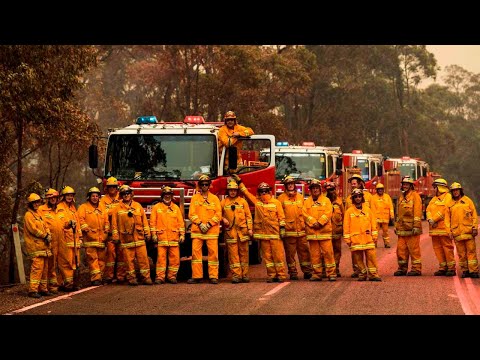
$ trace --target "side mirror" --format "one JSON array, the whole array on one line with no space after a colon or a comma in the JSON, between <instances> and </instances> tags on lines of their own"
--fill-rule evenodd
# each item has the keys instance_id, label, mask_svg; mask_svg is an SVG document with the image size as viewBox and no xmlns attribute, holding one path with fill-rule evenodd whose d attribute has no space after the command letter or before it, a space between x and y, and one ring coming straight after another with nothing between
<instances>
[{"instance_id":1,"label":"side mirror","mask_svg":"<svg viewBox=\"0 0 480 360\"><path fill-rule=\"evenodd\" d=\"M93 144L89 146L89 167L92 169L96 169L98 166L98 149L97 145Z\"/></svg>"},{"instance_id":2,"label":"side mirror","mask_svg":"<svg viewBox=\"0 0 480 360\"><path fill-rule=\"evenodd\" d=\"M382 176L383 174L383 166L379 165L378 170L377 168L378 176Z\"/></svg>"},{"instance_id":3,"label":"side mirror","mask_svg":"<svg viewBox=\"0 0 480 360\"><path fill-rule=\"evenodd\" d=\"M343 161L342 157L338 157L336 160L336 167L335 174L337 175L341 175L342 173L342 169Z\"/></svg>"},{"instance_id":4,"label":"side mirror","mask_svg":"<svg viewBox=\"0 0 480 360\"><path fill-rule=\"evenodd\" d=\"M229 170L233 170L237 169L238 151L238 150L235 146L231 146L227 148L228 156L228 168Z\"/></svg>"}]
</instances>

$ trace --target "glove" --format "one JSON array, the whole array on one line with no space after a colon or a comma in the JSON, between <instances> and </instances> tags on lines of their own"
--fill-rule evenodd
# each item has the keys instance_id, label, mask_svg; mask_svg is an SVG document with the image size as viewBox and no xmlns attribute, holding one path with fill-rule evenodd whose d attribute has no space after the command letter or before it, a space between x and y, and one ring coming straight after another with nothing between
<instances>
[{"instance_id":1,"label":"glove","mask_svg":"<svg viewBox=\"0 0 480 360\"><path fill-rule=\"evenodd\" d=\"M478 235L478 228L477 230L476 228L472 230L472 234L474 238L475 237Z\"/></svg>"},{"instance_id":2,"label":"glove","mask_svg":"<svg viewBox=\"0 0 480 360\"><path fill-rule=\"evenodd\" d=\"M206 233L208 231L209 227L203 223L200 223L199 227L202 233Z\"/></svg>"},{"instance_id":3,"label":"glove","mask_svg":"<svg viewBox=\"0 0 480 360\"><path fill-rule=\"evenodd\" d=\"M436 222L432 219L428 219L428 221L429 225L433 227L433 226L435 223Z\"/></svg>"},{"instance_id":4,"label":"glove","mask_svg":"<svg viewBox=\"0 0 480 360\"><path fill-rule=\"evenodd\" d=\"M236 174L231 174L230 176L238 183L236 184L240 184L242 181L242 179Z\"/></svg>"},{"instance_id":5,"label":"glove","mask_svg":"<svg viewBox=\"0 0 480 360\"><path fill-rule=\"evenodd\" d=\"M70 227L76 227L76 221L74 220L70 220L69 223Z\"/></svg>"},{"instance_id":6,"label":"glove","mask_svg":"<svg viewBox=\"0 0 480 360\"><path fill-rule=\"evenodd\" d=\"M185 241L185 236L184 235L180 235L178 243L179 241L180 245L182 243Z\"/></svg>"},{"instance_id":7,"label":"glove","mask_svg":"<svg viewBox=\"0 0 480 360\"><path fill-rule=\"evenodd\" d=\"M253 230L249 229L251 230L248 230L248 235L249 233L250 238L253 237Z\"/></svg>"},{"instance_id":8,"label":"glove","mask_svg":"<svg viewBox=\"0 0 480 360\"><path fill-rule=\"evenodd\" d=\"M280 229L280 237L283 239L285 236L285 229L286 228L282 227Z\"/></svg>"},{"instance_id":9,"label":"glove","mask_svg":"<svg viewBox=\"0 0 480 360\"><path fill-rule=\"evenodd\" d=\"M152 238L153 243L158 243L158 238L156 234L154 234L153 233Z\"/></svg>"},{"instance_id":10,"label":"glove","mask_svg":"<svg viewBox=\"0 0 480 360\"><path fill-rule=\"evenodd\" d=\"M44 239L45 244L46 244L48 247L51 242L52 238L51 234L47 234Z\"/></svg>"},{"instance_id":11,"label":"glove","mask_svg":"<svg viewBox=\"0 0 480 360\"><path fill-rule=\"evenodd\" d=\"M421 229L419 228L413 228L412 233L412 235L420 235L421 233Z\"/></svg>"},{"instance_id":12,"label":"glove","mask_svg":"<svg viewBox=\"0 0 480 360\"><path fill-rule=\"evenodd\" d=\"M145 234L144 237L145 237L145 241L149 242L151 240L151 236L149 234Z\"/></svg>"}]
</instances>

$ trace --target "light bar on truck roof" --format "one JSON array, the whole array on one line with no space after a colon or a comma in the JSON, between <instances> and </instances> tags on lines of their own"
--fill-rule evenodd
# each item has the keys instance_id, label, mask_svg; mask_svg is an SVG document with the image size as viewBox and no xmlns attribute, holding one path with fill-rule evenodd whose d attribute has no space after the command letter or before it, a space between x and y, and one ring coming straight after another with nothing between
<instances>
[{"instance_id":1,"label":"light bar on truck roof","mask_svg":"<svg viewBox=\"0 0 480 360\"><path fill-rule=\"evenodd\" d=\"M352 150L352 153L355 154L363 154L363 151L361 150L355 149L357 150Z\"/></svg>"},{"instance_id":2,"label":"light bar on truck roof","mask_svg":"<svg viewBox=\"0 0 480 360\"><path fill-rule=\"evenodd\" d=\"M140 116L142 117L138 117L136 121L136 124L140 125L143 124L157 124L157 120L156 116Z\"/></svg>"},{"instance_id":3,"label":"light bar on truck roof","mask_svg":"<svg viewBox=\"0 0 480 360\"><path fill-rule=\"evenodd\" d=\"M286 141L278 141L277 143L276 141L276 146L287 146L290 144Z\"/></svg>"},{"instance_id":4,"label":"light bar on truck roof","mask_svg":"<svg viewBox=\"0 0 480 360\"><path fill-rule=\"evenodd\" d=\"M309 147L315 147L315 143L313 142L302 142L302 146Z\"/></svg>"},{"instance_id":5,"label":"light bar on truck roof","mask_svg":"<svg viewBox=\"0 0 480 360\"><path fill-rule=\"evenodd\" d=\"M186 116L184 120L184 123L189 124L204 124L205 122L204 118L201 116Z\"/></svg>"}]
</instances>

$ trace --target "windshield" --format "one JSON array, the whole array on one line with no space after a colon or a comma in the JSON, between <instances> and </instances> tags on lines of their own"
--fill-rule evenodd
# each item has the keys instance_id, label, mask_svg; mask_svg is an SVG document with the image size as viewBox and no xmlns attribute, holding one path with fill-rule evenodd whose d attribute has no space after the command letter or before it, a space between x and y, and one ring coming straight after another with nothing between
<instances>
[{"instance_id":1,"label":"windshield","mask_svg":"<svg viewBox=\"0 0 480 360\"><path fill-rule=\"evenodd\" d=\"M361 174L360 174L363 180L366 181L370 180L369 169L368 159L357 159L357 165L360 169L361 170Z\"/></svg>"},{"instance_id":2,"label":"windshield","mask_svg":"<svg viewBox=\"0 0 480 360\"><path fill-rule=\"evenodd\" d=\"M114 176L120 180L145 180L149 179L160 180L197 180L201 174L208 174L212 179L217 172L217 143L214 135L155 135L134 134L130 135L110 135L107 150L105 172L106 177Z\"/></svg>"},{"instance_id":3,"label":"windshield","mask_svg":"<svg viewBox=\"0 0 480 360\"><path fill-rule=\"evenodd\" d=\"M402 163L398 166L400 173L401 177L405 176L407 175L411 177L414 181L417 180L416 173L416 167L414 163Z\"/></svg>"},{"instance_id":4,"label":"windshield","mask_svg":"<svg viewBox=\"0 0 480 360\"><path fill-rule=\"evenodd\" d=\"M302 153L276 153L275 164L276 162L276 179L281 180L286 175L290 175L297 179L310 179L314 178L319 179L326 179L326 165L325 154L321 153L312 153L308 154Z\"/></svg>"}]
</instances>

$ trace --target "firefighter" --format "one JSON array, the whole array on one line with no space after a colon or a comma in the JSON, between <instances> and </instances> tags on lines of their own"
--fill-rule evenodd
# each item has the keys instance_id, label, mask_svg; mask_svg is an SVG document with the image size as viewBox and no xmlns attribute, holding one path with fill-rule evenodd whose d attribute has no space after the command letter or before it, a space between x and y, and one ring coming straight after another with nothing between
<instances>
[{"instance_id":1,"label":"firefighter","mask_svg":"<svg viewBox=\"0 0 480 360\"><path fill-rule=\"evenodd\" d=\"M133 200L133 191L129 185L121 185L119 192L121 200L119 204L112 213L112 237L114 241L119 240L123 253L126 264L127 274L126 274L129 285L135 286L138 285L135 266L135 260L137 261L142 285L154 285L150 276L150 268L146 246L146 241L150 241L150 230L148 221L143 207L137 202Z\"/></svg>"},{"instance_id":2,"label":"firefighter","mask_svg":"<svg viewBox=\"0 0 480 360\"><path fill-rule=\"evenodd\" d=\"M102 284L102 279L105 268L106 249L105 244L108 236L109 226L107 211L104 207L99 206L99 202L101 191L96 187L91 187L87 193L87 202L81 205L77 211L81 229L83 236L83 245L85 249L87 263L89 267L91 286L98 286Z\"/></svg>"},{"instance_id":3,"label":"firefighter","mask_svg":"<svg viewBox=\"0 0 480 360\"><path fill-rule=\"evenodd\" d=\"M375 215L371 208L365 205L364 192L362 189L352 189L351 198L354 204L346 210L344 220L344 239L352 253L352 258L359 271L358 281L363 281L367 280L367 273L369 281L381 281L378 271L375 244L378 234Z\"/></svg>"},{"instance_id":4,"label":"firefighter","mask_svg":"<svg viewBox=\"0 0 480 360\"><path fill-rule=\"evenodd\" d=\"M75 252L77 257L77 262L80 258L80 249L82 242L82 234L79 226L76 225L80 223L79 222L77 211L75 204L75 190L69 186L64 186L61 193L63 198L61 202L57 205L59 217L63 223L63 235L62 240L59 244L58 266L63 280L63 285L60 286L60 289L68 292L80 289L80 286L74 282L74 272L80 264L75 264Z\"/></svg>"},{"instance_id":5,"label":"firefighter","mask_svg":"<svg viewBox=\"0 0 480 360\"><path fill-rule=\"evenodd\" d=\"M201 283L203 278L202 249L203 244L206 243L208 250L208 266L209 280L211 284L218 284L219 261L218 260L218 238L220 226L219 226L222 216L221 204L219 198L209 191L211 181L208 175L203 175L199 178L197 192L192 196L189 211L189 218L192 223L191 231L192 245L192 277L186 282L190 284Z\"/></svg>"},{"instance_id":6,"label":"firefighter","mask_svg":"<svg viewBox=\"0 0 480 360\"><path fill-rule=\"evenodd\" d=\"M382 236L385 248L390 248L390 241L388 229L389 229L389 222L394 220L394 214L393 203L390 195L384 192L384 186L381 182L376 185L376 193L372 197L372 202L376 210L376 215L377 227L378 231L382 230ZM377 243L375 243L375 244L377 248Z\"/></svg>"},{"instance_id":7,"label":"firefighter","mask_svg":"<svg viewBox=\"0 0 480 360\"><path fill-rule=\"evenodd\" d=\"M162 188L160 201L153 206L150 217L150 228L153 243L156 244L158 253L156 263L156 276L155 284L163 284L167 281L173 284L177 284L177 274L179 270L180 262L180 249L179 244L183 243L185 239L185 225L182 212L178 206L172 201L173 197L173 191L170 187L166 186ZM168 257L168 269L167 266L167 255Z\"/></svg>"},{"instance_id":8,"label":"firefighter","mask_svg":"<svg viewBox=\"0 0 480 360\"><path fill-rule=\"evenodd\" d=\"M354 174L348 179L348 183L350 183L351 191L355 189L361 189L364 193L364 206L368 206L368 207L372 208L374 215L375 213L374 204L372 201L372 196L365 188L365 183L362 177L358 174ZM359 272L355 265L353 257L353 252L351 253L352 259L352 264L353 272L351 276L353 278L358 278ZM352 198L350 194L345 201L345 210L346 210L353 205Z\"/></svg>"},{"instance_id":9,"label":"firefighter","mask_svg":"<svg viewBox=\"0 0 480 360\"><path fill-rule=\"evenodd\" d=\"M109 231L106 244L107 248L106 253L104 276L103 283L110 283L117 280L120 283L125 281L126 277L126 268L124 260L123 251L119 241L114 241L112 238L112 214L117 206L118 206L120 201L118 191L118 180L114 177L109 177L106 182L106 187L107 193L100 199L99 206L106 210L107 212L110 230Z\"/></svg>"},{"instance_id":10,"label":"firefighter","mask_svg":"<svg viewBox=\"0 0 480 360\"><path fill-rule=\"evenodd\" d=\"M331 201L333 209L332 220L332 243L336 267L336 276L341 278L340 267L340 262L342 251L343 224L345 209L342 200L338 195L336 189L336 184L333 182L327 182L325 186L327 192L326 197ZM326 263L325 262L322 254L322 263Z\"/></svg>"},{"instance_id":11,"label":"firefighter","mask_svg":"<svg viewBox=\"0 0 480 360\"><path fill-rule=\"evenodd\" d=\"M253 228L253 234L254 240L260 241L260 246L263 260L266 266L268 279L267 283L278 282L284 282L287 276L287 272L285 264L285 251L282 239L285 235L285 215L281 203L271 195L271 188L267 183L261 182L257 188L257 196L251 194L238 176L235 173L233 177L239 182L239 189L255 207L255 212Z\"/></svg>"},{"instance_id":12,"label":"firefighter","mask_svg":"<svg viewBox=\"0 0 480 360\"><path fill-rule=\"evenodd\" d=\"M232 180L227 183L227 197L221 200L222 216L222 221L225 228L224 232L225 236L225 241L227 248L229 266L232 276L231 283L236 284L241 282L248 283L249 281L248 275L249 267L249 241L253 234L253 224L252 217L248 203L244 198L239 196L238 184Z\"/></svg>"},{"instance_id":13,"label":"firefighter","mask_svg":"<svg viewBox=\"0 0 480 360\"><path fill-rule=\"evenodd\" d=\"M277 198L282 205L285 215L285 235L283 239L286 255L288 271L291 280L299 280L295 258L298 252L298 258L300 263L300 267L304 275L304 279L311 279L313 271L310 252L305 230L305 222L302 214L302 210L304 202L304 197L297 192L295 180L292 176L285 176L283 182L285 191Z\"/></svg>"},{"instance_id":14,"label":"firefighter","mask_svg":"<svg viewBox=\"0 0 480 360\"><path fill-rule=\"evenodd\" d=\"M450 187L452 197L452 201L449 206L451 215L451 228L459 258L459 264L462 270L461 278L479 278L479 274L478 261L476 253L476 249L475 238L478 234L478 225L477 212L474 203L469 197L464 194L461 184L455 181Z\"/></svg>"},{"instance_id":15,"label":"firefighter","mask_svg":"<svg viewBox=\"0 0 480 360\"><path fill-rule=\"evenodd\" d=\"M323 267L325 266L325 272L329 281L336 281L336 267L332 243L332 224L331 220L333 212L333 207L331 201L322 193L320 180L312 179L309 186L311 196L305 200L302 210L302 214L306 225L306 237L309 243L312 265L314 273L309 281L321 281L322 277ZM323 252L325 265L322 264L321 256Z\"/></svg>"},{"instance_id":16,"label":"firefighter","mask_svg":"<svg viewBox=\"0 0 480 360\"><path fill-rule=\"evenodd\" d=\"M48 282L49 292L53 294L58 294L58 284L63 282L59 271L57 271L58 253L59 244L62 240L63 234L63 221L58 217L57 205L59 198L59 192L52 188L50 188L45 190L45 198L47 202L39 207L38 212L42 217L50 231L52 237L51 246L52 256L48 258Z\"/></svg>"},{"instance_id":17,"label":"firefighter","mask_svg":"<svg viewBox=\"0 0 480 360\"><path fill-rule=\"evenodd\" d=\"M436 191L436 195L430 201L426 210L427 220L429 224L429 235L431 236L433 248L439 264L439 270L434 273L435 276L452 276L456 275L453 236L451 231L450 218L450 212L449 205L452 201L452 197L449 191L448 185L446 179L438 178L433 182L433 186Z\"/></svg>"},{"instance_id":18,"label":"firefighter","mask_svg":"<svg viewBox=\"0 0 480 360\"><path fill-rule=\"evenodd\" d=\"M420 236L422 232L421 220L422 214L422 201L419 194L414 189L414 183L410 176L404 176L401 181L401 189L402 193L398 199L394 231L398 238L396 252L397 256L398 268L394 273L394 276L421 276L422 266L420 244ZM411 262L411 271L407 273L409 261Z\"/></svg>"},{"instance_id":19,"label":"firefighter","mask_svg":"<svg viewBox=\"0 0 480 360\"><path fill-rule=\"evenodd\" d=\"M255 134L251 128L239 125L237 121L237 117L233 111L227 111L224 116L224 125L220 127L218 134L218 144L219 154L221 155L223 148L228 148L232 146L236 147L238 151L237 160L237 165L242 165L243 163L240 151L242 147L242 142L237 138L242 137L248 137ZM228 171L228 158L226 156L224 165L225 167L225 171Z\"/></svg>"},{"instance_id":20,"label":"firefighter","mask_svg":"<svg viewBox=\"0 0 480 360\"><path fill-rule=\"evenodd\" d=\"M42 218L38 210L42 203L41 197L35 193L31 193L27 199L27 211L24 217L24 238L27 253L31 260L30 277L29 284L28 297L39 298L43 295L46 296L53 295L48 290L48 283L47 279L48 269L48 258L52 256L51 245L52 236L48 227Z\"/></svg>"}]
</instances>

